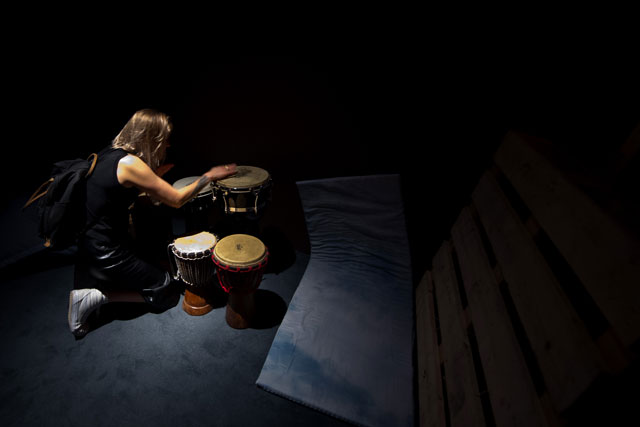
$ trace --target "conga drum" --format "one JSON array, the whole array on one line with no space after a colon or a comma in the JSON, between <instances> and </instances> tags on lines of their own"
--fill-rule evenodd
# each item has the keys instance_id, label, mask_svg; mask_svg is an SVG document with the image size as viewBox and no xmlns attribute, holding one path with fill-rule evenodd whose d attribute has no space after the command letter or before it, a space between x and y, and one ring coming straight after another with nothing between
<instances>
[{"instance_id":1,"label":"conga drum","mask_svg":"<svg viewBox=\"0 0 640 427\"><path fill-rule=\"evenodd\" d=\"M255 316L255 305L254 294L261 282L265 268L267 264L269 255L266 246L256 237L244 234L234 234L221 239L214 248L212 258L216 266L219 283L228 295L226 310L226 320L229 326L236 329L243 329L250 326Z\"/></svg>"},{"instance_id":2,"label":"conga drum","mask_svg":"<svg viewBox=\"0 0 640 427\"><path fill-rule=\"evenodd\" d=\"M214 200L222 199L224 208L225 215L245 216L252 219L259 218L263 213L271 199L271 194L272 180L270 174L265 170L261 168L252 166L237 166L236 171L234 175L212 183L212 187L214 192Z\"/></svg>"},{"instance_id":3,"label":"conga drum","mask_svg":"<svg viewBox=\"0 0 640 427\"><path fill-rule=\"evenodd\" d=\"M211 311L213 307L208 300L212 293L216 267L211 258L212 252L217 242L216 236L208 232L202 232L197 234L178 238L168 246L178 271L173 275L186 284L182 307L184 311L191 315L203 315Z\"/></svg>"},{"instance_id":4,"label":"conga drum","mask_svg":"<svg viewBox=\"0 0 640 427\"><path fill-rule=\"evenodd\" d=\"M199 191L198 194L185 204L181 209L185 217L185 222L186 232L192 232L198 230L209 229L208 218L209 213L213 208L214 204L213 189L211 185L207 185ZM200 179L200 176L190 176L176 181L172 186L176 189L181 189Z\"/></svg>"}]
</instances>

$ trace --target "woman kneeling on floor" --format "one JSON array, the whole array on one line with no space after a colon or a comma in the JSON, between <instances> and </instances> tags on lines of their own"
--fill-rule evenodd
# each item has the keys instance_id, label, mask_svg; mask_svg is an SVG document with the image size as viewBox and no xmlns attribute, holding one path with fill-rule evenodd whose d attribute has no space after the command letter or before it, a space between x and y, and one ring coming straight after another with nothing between
<instances>
[{"instance_id":1,"label":"woman kneeling on floor","mask_svg":"<svg viewBox=\"0 0 640 427\"><path fill-rule=\"evenodd\" d=\"M143 192L153 199L175 208L179 208L194 197L209 183L233 175L237 169L235 164L213 167L190 185L177 189L160 177L168 170L163 164L172 127L169 117L163 113L146 108L135 113L110 145L98 154L98 161L92 174L87 180L86 199L87 229L80 237L78 244L79 264L86 266L95 287L71 290L69 301L68 318L70 330L77 337L82 337L89 331L88 316L103 304L110 302L137 302L150 304L154 310L165 310L175 305L181 289L168 273L140 259L133 251L129 235L129 207L136 199L139 193Z\"/></svg>"}]
</instances>

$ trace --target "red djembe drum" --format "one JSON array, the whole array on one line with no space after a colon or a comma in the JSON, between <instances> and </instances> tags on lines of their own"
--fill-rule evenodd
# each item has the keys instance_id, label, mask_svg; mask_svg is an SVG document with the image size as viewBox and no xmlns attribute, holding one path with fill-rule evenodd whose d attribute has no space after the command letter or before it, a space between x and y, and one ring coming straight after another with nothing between
<instances>
[{"instance_id":1,"label":"red djembe drum","mask_svg":"<svg viewBox=\"0 0 640 427\"><path fill-rule=\"evenodd\" d=\"M269 254L265 245L256 237L245 234L234 234L221 239L214 247L212 258L217 268L217 273L220 285L228 295L226 310L226 320L229 326L236 329L243 329L249 327L254 319L256 310L254 295L261 282L268 260Z\"/></svg>"},{"instance_id":2,"label":"red djembe drum","mask_svg":"<svg viewBox=\"0 0 640 427\"><path fill-rule=\"evenodd\" d=\"M177 275L174 271L174 277L183 281L186 285L182 307L185 312L193 316L203 315L211 311L213 307L208 300L214 290L213 279L215 272L215 267L211 257L212 252L217 242L216 236L208 232L202 232L197 234L178 238L168 247L173 256L177 269Z\"/></svg>"}]
</instances>

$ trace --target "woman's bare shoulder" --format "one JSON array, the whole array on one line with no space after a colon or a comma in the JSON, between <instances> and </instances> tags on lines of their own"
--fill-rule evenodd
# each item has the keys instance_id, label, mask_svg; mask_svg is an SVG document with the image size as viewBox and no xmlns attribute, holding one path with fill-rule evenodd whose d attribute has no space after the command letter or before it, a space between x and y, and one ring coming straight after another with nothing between
<instances>
[{"instance_id":1,"label":"woman's bare shoulder","mask_svg":"<svg viewBox=\"0 0 640 427\"><path fill-rule=\"evenodd\" d=\"M138 156L131 154L127 154L119 160L119 165L130 166L139 166L146 165L143 160L138 157Z\"/></svg>"},{"instance_id":2,"label":"woman's bare shoulder","mask_svg":"<svg viewBox=\"0 0 640 427\"><path fill-rule=\"evenodd\" d=\"M149 178L155 175L149 166L141 159L137 156L129 154L119 160L117 170L118 181L125 186L138 185L144 180Z\"/></svg>"}]
</instances>

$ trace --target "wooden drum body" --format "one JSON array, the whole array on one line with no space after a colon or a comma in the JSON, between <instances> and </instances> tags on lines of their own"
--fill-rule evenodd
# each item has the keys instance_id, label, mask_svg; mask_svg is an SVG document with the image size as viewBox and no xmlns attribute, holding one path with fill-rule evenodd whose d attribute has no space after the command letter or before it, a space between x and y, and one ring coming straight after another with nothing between
<instances>
[{"instance_id":1,"label":"wooden drum body","mask_svg":"<svg viewBox=\"0 0 640 427\"><path fill-rule=\"evenodd\" d=\"M255 315L255 305L254 294L261 282L269 257L268 251L264 244L256 237L244 234L234 234L221 239L214 248L212 258L217 269L217 273L220 285L228 295L226 310L226 320L228 325L236 329L243 329L249 327Z\"/></svg>"},{"instance_id":2,"label":"wooden drum body","mask_svg":"<svg viewBox=\"0 0 640 427\"><path fill-rule=\"evenodd\" d=\"M217 242L216 236L208 232L202 232L195 235L187 236L179 238L169 245L169 249L173 257L177 271L174 275L186 284L185 293L182 306L184 311L191 315L203 315L211 311L213 307L208 301L213 289L215 265L212 261L211 254Z\"/></svg>"},{"instance_id":3,"label":"wooden drum body","mask_svg":"<svg viewBox=\"0 0 640 427\"><path fill-rule=\"evenodd\" d=\"M229 215L243 216L252 219L259 218L263 213L271 199L271 192L272 180L269 173L265 170L257 167L249 166L237 166L237 173L230 177L214 182L212 186L214 193L214 199L222 198L224 208L224 214Z\"/></svg>"}]
</instances>

